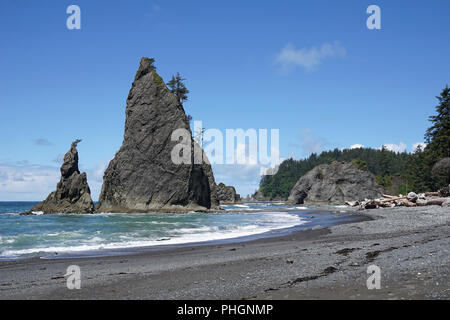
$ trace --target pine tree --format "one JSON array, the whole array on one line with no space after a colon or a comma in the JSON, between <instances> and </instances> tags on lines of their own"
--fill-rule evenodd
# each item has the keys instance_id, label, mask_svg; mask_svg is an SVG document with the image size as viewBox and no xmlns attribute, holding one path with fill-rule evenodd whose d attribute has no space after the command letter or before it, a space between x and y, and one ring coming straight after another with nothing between
<instances>
[{"instance_id":1,"label":"pine tree","mask_svg":"<svg viewBox=\"0 0 450 320\"><path fill-rule=\"evenodd\" d=\"M172 76L172 78L167 84L171 91L173 93L176 95L180 103L182 103L187 100L188 100L188 96L187 95L189 92L184 83L186 79L181 77L180 73L176 73L178 74Z\"/></svg>"},{"instance_id":2,"label":"pine tree","mask_svg":"<svg viewBox=\"0 0 450 320\"><path fill-rule=\"evenodd\" d=\"M383 144L380 155L379 170L379 174L384 177L390 175L391 171L389 157L389 152L387 149Z\"/></svg>"},{"instance_id":3,"label":"pine tree","mask_svg":"<svg viewBox=\"0 0 450 320\"><path fill-rule=\"evenodd\" d=\"M410 189L417 193L431 191L430 187L430 177L429 168L426 159L426 154L419 145L412 155L412 156L408 162L408 166L407 173L410 183Z\"/></svg>"},{"instance_id":4,"label":"pine tree","mask_svg":"<svg viewBox=\"0 0 450 320\"><path fill-rule=\"evenodd\" d=\"M428 144L425 150L425 159L426 165L424 169L427 174L426 179L426 184L430 190L436 190L444 186L442 178L432 177L431 171L434 165L440 160L447 157L450 157L450 89L447 85L438 97L439 103L435 108L437 114L429 117L429 120L433 125L427 129L425 136L425 140Z\"/></svg>"},{"instance_id":5,"label":"pine tree","mask_svg":"<svg viewBox=\"0 0 450 320\"><path fill-rule=\"evenodd\" d=\"M429 120L433 125L426 131L425 140L428 144L426 148L426 151L433 160L438 160L446 157L450 157L450 90L448 86L446 87L437 98L441 104L435 107L437 115L429 116Z\"/></svg>"},{"instance_id":6,"label":"pine tree","mask_svg":"<svg viewBox=\"0 0 450 320\"><path fill-rule=\"evenodd\" d=\"M156 67L154 66L155 60L154 58L149 58L149 67L151 71L156 71Z\"/></svg>"}]
</instances>

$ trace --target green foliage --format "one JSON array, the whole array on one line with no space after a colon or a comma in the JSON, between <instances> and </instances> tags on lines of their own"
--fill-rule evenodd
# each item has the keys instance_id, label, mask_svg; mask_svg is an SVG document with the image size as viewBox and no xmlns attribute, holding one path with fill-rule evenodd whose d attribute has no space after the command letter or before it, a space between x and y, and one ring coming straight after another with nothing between
<instances>
[{"instance_id":1,"label":"green foliage","mask_svg":"<svg viewBox=\"0 0 450 320\"><path fill-rule=\"evenodd\" d=\"M260 185L260 189L265 197L272 199L287 199L291 190L299 178L318 165L323 164L330 164L334 161L347 162L351 162L358 168L369 171L376 175L380 184L386 187L392 186L392 176L399 175L406 170L407 161L412 155L405 153L396 153L385 149L381 150L366 148L359 148L357 149L350 149L327 151L323 152L319 155L313 154L308 158L301 160L288 159L281 163L278 172L272 176L263 176Z\"/></svg>"},{"instance_id":2,"label":"green foliage","mask_svg":"<svg viewBox=\"0 0 450 320\"><path fill-rule=\"evenodd\" d=\"M431 172L433 177L440 186L443 186L450 185L450 157L447 157L440 160L435 164L433 166Z\"/></svg>"},{"instance_id":3,"label":"green foliage","mask_svg":"<svg viewBox=\"0 0 450 320\"><path fill-rule=\"evenodd\" d=\"M447 157L450 157L450 90L447 85L446 87L437 98L440 103L435 109L437 114L429 117L429 120L433 125L427 129L425 136L425 140L428 144L425 150L428 156L435 160Z\"/></svg>"},{"instance_id":4,"label":"green foliage","mask_svg":"<svg viewBox=\"0 0 450 320\"><path fill-rule=\"evenodd\" d=\"M427 188L427 180L429 177L429 173L427 173L425 162L425 154L419 146L415 152L411 155L407 165L406 176L409 183L413 191L432 191Z\"/></svg>"},{"instance_id":5,"label":"green foliage","mask_svg":"<svg viewBox=\"0 0 450 320\"><path fill-rule=\"evenodd\" d=\"M382 186L386 190L392 187L392 183L393 177L389 175L379 175L377 176L376 177L376 182Z\"/></svg>"},{"instance_id":6,"label":"green foliage","mask_svg":"<svg viewBox=\"0 0 450 320\"><path fill-rule=\"evenodd\" d=\"M432 174L432 169L439 160L450 157L450 90L447 85L438 97L439 105L435 108L437 114L429 117L432 126L425 133L425 140L428 144L424 151L419 147L412 153L396 153L388 150L383 146L381 150L365 148L326 151L318 155L313 153L310 157L302 160L288 159L281 164L277 173L272 176L265 176L261 179L260 188L264 196L272 199L279 198L286 199L298 179L316 166L324 163L329 164L334 161L351 162L359 168L372 172L376 177L377 182L390 192L406 194L411 191L420 192L433 191L450 183L450 176L446 175L447 166L442 164L439 173Z\"/></svg>"},{"instance_id":7,"label":"green foliage","mask_svg":"<svg viewBox=\"0 0 450 320\"><path fill-rule=\"evenodd\" d=\"M155 59L153 58L149 58L148 61L149 65L149 69L152 71L155 71L156 69L155 65L154 67Z\"/></svg>"},{"instance_id":8,"label":"green foliage","mask_svg":"<svg viewBox=\"0 0 450 320\"><path fill-rule=\"evenodd\" d=\"M186 79L181 77L180 73L175 74L177 75L172 76L172 78L167 84L167 85L170 89L170 91L176 95L180 103L182 103L187 100L188 100L188 96L187 95L189 92L184 83Z\"/></svg>"},{"instance_id":9,"label":"green foliage","mask_svg":"<svg viewBox=\"0 0 450 320\"><path fill-rule=\"evenodd\" d=\"M367 170L367 164L366 162L359 159L353 159L352 161L353 165L361 170Z\"/></svg>"},{"instance_id":10,"label":"green foliage","mask_svg":"<svg viewBox=\"0 0 450 320\"><path fill-rule=\"evenodd\" d=\"M159 87L161 88L165 86L165 84L163 80L155 70L152 70L153 75L154 79L154 80Z\"/></svg>"},{"instance_id":11,"label":"green foliage","mask_svg":"<svg viewBox=\"0 0 450 320\"><path fill-rule=\"evenodd\" d=\"M450 90L448 86L446 86L438 97L439 105L435 107L436 114L429 117L431 123L431 127L427 129L425 136L425 140L428 144L425 149L421 161L427 176L424 182L428 188L436 190L444 186L448 185L450 178L446 177L442 178L431 174L433 166L441 159L450 157Z\"/></svg>"}]
</instances>

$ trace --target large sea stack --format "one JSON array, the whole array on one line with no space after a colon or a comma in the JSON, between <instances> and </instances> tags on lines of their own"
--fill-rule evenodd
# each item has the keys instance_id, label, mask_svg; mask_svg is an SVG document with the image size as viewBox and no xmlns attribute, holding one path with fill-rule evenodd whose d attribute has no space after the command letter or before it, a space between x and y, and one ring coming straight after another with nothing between
<instances>
[{"instance_id":1,"label":"large sea stack","mask_svg":"<svg viewBox=\"0 0 450 320\"><path fill-rule=\"evenodd\" d=\"M316 167L300 178L292 190L289 197L288 202L295 204L343 204L347 201L359 201L368 198L372 199L380 197L383 191L382 187L376 183L375 176L367 170L360 169L352 163L333 162L331 165L324 164Z\"/></svg>"},{"instance_id":2,"label":"large sea stack","mask_svg":"<svg viewBox=\"0 0 450 320\"><path fill-rule=\"evenodd\" d=\"M128 97L126 105L126 117L124 139L121 147L105 171L103 184L99 200L98 212L146 212L157 211L166 212L190 210L203 210L217 207L218 203L215 194L215 182L211 167L205 155L192 138L189 122L182 105L177 98L166 86L163 80L157 73L153 64L154 59L142 58ZM179 141L172 141L172 133L178 129L185 129L189 134L189 140L185 142L191 145L191 164L175 164L172 160L171 155L172 151ZM194 150L200 151L204 159L200 164L194 164Z\"/></svg>"},{"instance_id":3,"label":"large sea stack","mask_svg":"<svg viewBox=\"0 0 450 320\"><path fill-rule=\"evenodd\" d=\"M49 195L45 201L35 206L30 210L33 212L42 212L45 214L66 213L87 214L94 212L94 206L87 181L86 173L80 173L78 166L78 157L77 144L82 140L76 140L71 145L71 149L64 155L64 162L60 169L61 173L61 179L57 186L56 190Z\"/></svg>"}]
</instances>

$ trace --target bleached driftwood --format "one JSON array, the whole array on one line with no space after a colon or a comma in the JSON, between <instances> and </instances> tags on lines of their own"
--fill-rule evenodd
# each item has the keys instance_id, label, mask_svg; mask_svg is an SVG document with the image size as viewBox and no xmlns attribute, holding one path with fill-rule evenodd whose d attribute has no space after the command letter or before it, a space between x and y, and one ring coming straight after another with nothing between
<instances>
[{"instance_id":1,"label":"bleached driftwood","mask_svg":"<svg viewBox=\"0 0 450 320\"><path fill-rule=\"evenodd\" d=\"M439 196L439 192L426 192L425 195L427 197Z\"/></svg>"},{"instance_id":2,"label":"bleached driftwood","mask_svg":"<svg viewBox=\"0 0 450 320\"><path fill-rule=\"evenodd\" d=\"M425 201L427 201L427 205L437 205L441 206L446 200L448 198L430 198Z\"/></svg>"},{"instance_id":3,"label":"bleached driftwood","mask_svg":"<svg viewBox=\"0 0 450 320\"><path fill-rule=\"evenodd\" d=\"M435 196L439 193L435 192L431 192L422 194L417 194L413 192L409 192L406 196L401 195L397 196L394 196L383 194L383 199L366 199L360 202L356 201L347 201L346 204L354 207L359 206L360 210L369 209L392 207L401 206L409 207L424 206L434 205L443 206L445 203L445 206L450 206L450 197L443 197Z\"/></svg>"},{"instance_id":4,"label":"bleached driftwood","mask_svg":"<svg viewBox=\"0 0 450 320\"><path fill-rule=\"evenodd\" d=\"M380 200L382 202L388 202L400 200L407 199L407 196L400 196L402 197L398 197L386 199Z\"/></svg>"}]
</instances>

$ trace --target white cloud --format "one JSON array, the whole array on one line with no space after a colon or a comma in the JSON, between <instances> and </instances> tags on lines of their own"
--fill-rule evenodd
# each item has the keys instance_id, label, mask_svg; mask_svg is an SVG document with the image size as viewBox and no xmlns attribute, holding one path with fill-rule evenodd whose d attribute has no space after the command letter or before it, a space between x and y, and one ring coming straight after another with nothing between
<instances>
[{"instance_id":1,"label":"white cloud","mask_svg":"<svg viewBox=\"0 0 450 320\"><path fill-rule=\"evenodd\" d=\"M310 48L295 49L293 45L289 44L278 53L275 61L280 66L283 71L290 71L296 67L300 67L310 71L314 69L322 63L326 58L344 58L346 55L346 49L336 41L333 43L324 43L318 48L314 47Z\"/></svg>"},{"instance_id":2,"label":"white cloud","mask_svg":"<svg viewBox=\"0 0 450 320\"><path fill-rule=\"evenodd\" d=\"M325 150L326 146L329 144L327 140L326 139L322 137L316 136L312 133L310 128L305 128L300 131L300 146L305 156L309 156L312 153L319 153Z\"/></svg>"},{"instance_id":3,"label":"white cloud","mask_svg":"<svg viewBox=\"0 0 450 320\"><path fill-rule=\"evenodd\" d=\"M91 196L94 201L98 200L101 189L103 182L104 171L105 171L109 163L109 161L100 161L94 168L90 169L86 169L87 176L88 182L91 192Z\"/></svg>"},{"instance_id":4,"label":"white cloud","mask_svg":"<svg viewBox=\"0 0 450 320\"><path fill-rule=\"evenodd\" d=\"M244 160L245 160L245 164L252 165L256 165L258 162L258 155L253 153L254 152L250 152L249 144L247 143L238 143L235 148L234 155L234 159L239 162L239 159Z\"/></svg>"},{"instance_id":5,"label":"white cloud","mask_svg":"<svg viewBox=\"0 0 450 320\"><path fill-rule=\"evenodd\" d=\"M0 164L0 200L8 201L21 200L25 201L27 200L32 201L45 199L51 191L55 190L57 182L59 181L60 175L60 170L56 167L36 165L20 164L12 164L6 163L4 164Z\"/></svg>"},{"instance_id":6,"label":"white cloud","mask_svg":"<svg viewBox=\"0 0 450 320\"><path fill-rule=\"evenodd\" d=\"M355 149L364 148L364 145L360 144L354 144L350 146L349 149Z\"/></svg>"},{"instance_id":7,"label":"white cloud","mask_svg":"<svg viewBox=\"0 0 450 320\"><path fill-rule=\"evenodd\" d=\"M29 164L26 161L14 163L0 163L0 201L41 201L45 199L50 192L56 190L56 186L61 177L60 171L59 167ZM103 174L108 164L108 161L102 161L92 169L80 170L81 171L86 171L89 185L91 190L92 200L97 200L100 192L103 180Z\"/></svg>"},{"instance_id":8,"label":"white cloud","mask_svg":"<svg viewBox=\"0 0 450 320\"><path fill-rule=\"evenodd\" d=\"M268 167L262 166L260 168L260 176L269 175L274 175L278 172L280 164L284 161L286 159L280 159L280 162L281 163L274 166L270 166Z\"/></svg>"},{"instance_id":9,"label":"white cloud","mask_svg":"<svg viewBox=\"0 0 450 320\"><path fill-rule=\"evenodd\" d=\"M216 183L224 182L224 184L234 186L239 194L244 197L248 194L253 194L259 187L259 183L262 175L268 173L275 173L278 168L279 163L272 164L274 168L269 165L265 166L259 163L257 153L256 155L249 152L249 144L238 143L235 147L234 151L235 155L235 161L237 160L239 155L246 160L244 164L212 164ZM271 145L270 149L271 155L279 153ZM284 159L280 158L280 164Z\"/></svg>"},{"instance_id":10,"label":"white cloud","mask_svg":"<svg viewBox=\"0 0 450 320\"><path fill-rule=\"evenodd\" d=\"M401 153L405 151L406 151L407 147L405 143L401 142L397 145L398 144L384 144L384 145L380 147L380 149L384 146L387 150L392 151L397 153Z\"/></svg>"},{"instance_id":11,"label":"white cloud","mask_svg":"<svg viewBox=\"0 0 450 320\"><path fill-rule=\"evenodd\" d=\"M260 166L256 164L252 165L252 164L241 165L237 164L230 165L226 164L220 165L213 165L213 171L215 178L216 183L222 182L227 185L231 185L235 187L238 193L244 196L254 193L258 189L261 176L260 175Z\"/></svg>"},{"instance_id":12,"label":"white cloud","mask_svg":"<svg viewBox=\"0 0 450 320\"><path fill-rule=\"evenodd\" d=\"M426 143L418 142L416 143L414 143L412 147L412 151L415 152L418 147L420 146L421 150L423 151L427 145Z\"/></svg>"}]
</instances>

